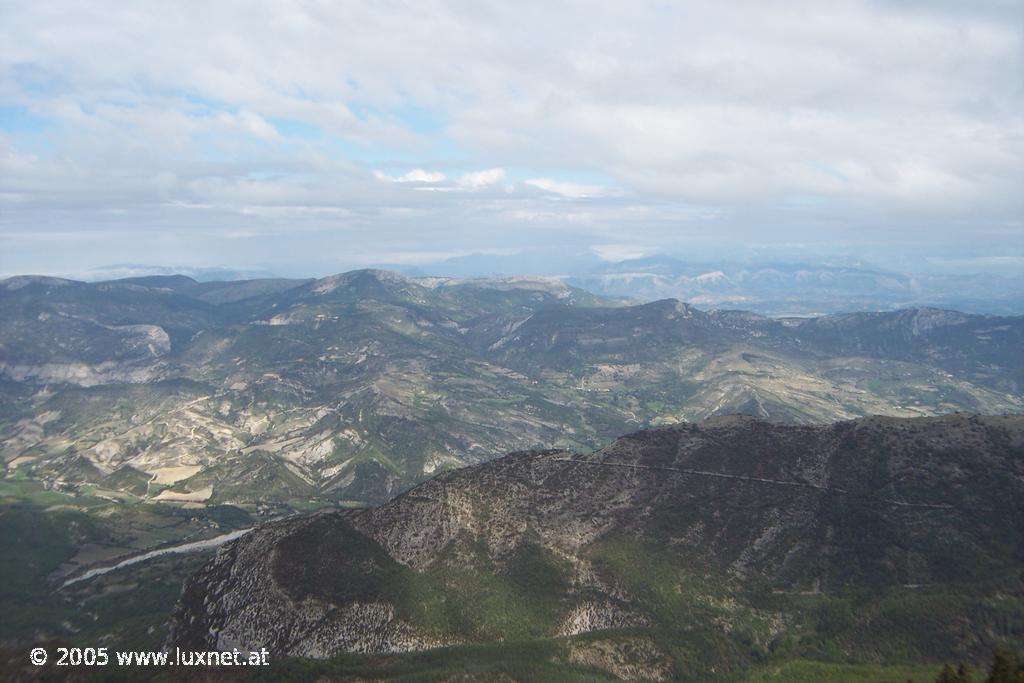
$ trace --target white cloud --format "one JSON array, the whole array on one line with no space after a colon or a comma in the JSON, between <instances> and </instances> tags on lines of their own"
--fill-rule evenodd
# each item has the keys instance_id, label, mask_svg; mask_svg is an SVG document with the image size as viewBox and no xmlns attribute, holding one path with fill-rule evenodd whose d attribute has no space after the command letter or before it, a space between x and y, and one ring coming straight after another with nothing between
<instances>
[{"instance_id":1,"label":"white cloud","mask_svg":"<svg viewBox=\"0 0 1024 683\"><path fill-rule=\"evenodd\" d=\"M440 183L447 179L445 173L428 171L420 168L416 168L400 176L391 176L379 171L374 171L374 176L380 180L402 183Z\"/></svg>"},{"instance_id":2,"label":"white cloud","mask_svg":"<svg viewBox=\"0 0 1024 683\"><path fill-rule=\"evenodd\" d=\"M601 186L580 184L572 182L560 181L544 178L536 178L523 181L524 184L551 193L560 195L564 197L576 199L605 196L612 194L611 189Z\"/></svg>"},{"instance_id":3,"label":"white cloud","mask_svg":"<svg viewBox=\"0 0 1024 683\"><path fill-rule=\"evenodd\" d=\"M267 140L279 140L280 136L274 126L269 123L262 116L246 110L242 110L236 117L239 125L247 132L259 138Z\"/></svg>"},{"instance_id":4,"label":"white cloud","mask_svg":"<svg viewBox=\"0 0 1024 683\"><path fill-rule=\"evenodd\" d=\"M436 186L448 180L446 174L438 171L428 171L421 168L416 168L400 176L389 175L379 170L374 170L373 175L379 180L397 183L423 183L428 184L432 186L415 188L420 190L450 192L461 189L475 190L489 186L499 182L505 178L505 171L501 168L495 168L462 174L450 184L442 186Z\"/></svg>"},{"instance_id":5,"label":"white cloud","mask_svg":"<svg viewBox=\"0 0 1024 683\"><path fill-rule=\"evenodd\" d=\"M592 246L592 250L600 258L605 261L616 262L641 258L648 255L648 251L635 245L625 244L601 244Z\"/></svg>"},{"instance_id":6,"label":"white cloud","mask_svg":"<svg viewBox=\"0 0 1024 683\"><path fill-rule=\"evenodd\" d=\"M502 181L506 176L504 168L493 168L491 169L466 173L459 177L458 184L464 187L472 189L476 189L495 184Z\"/></svg>"}]
</instances>

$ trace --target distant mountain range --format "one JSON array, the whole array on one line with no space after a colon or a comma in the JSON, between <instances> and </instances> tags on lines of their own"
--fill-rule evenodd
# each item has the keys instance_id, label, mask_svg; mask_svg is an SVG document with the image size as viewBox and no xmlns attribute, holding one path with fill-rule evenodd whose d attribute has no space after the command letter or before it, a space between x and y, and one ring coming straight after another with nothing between
<instances>
[{"instance_id":1,"label":"distant mountain range","mask_svg":"<svg viewBox=\"0 0 1024 683\"><path fill-rule=\"evenodd\" d=\"M975 273L907 273L881 268L854 258L809 262L757 259L736 260L699 258L687 260L665 255L609 262L587 254L569 254L556 258L518 254L505 256L473 255L402 270L411 275L440 275L462 277L484 277L507 273L525 273L557 277L567 283L601 295L647 301L672 297L706 307L742 308L768 315L819 315L843 312L892 310L909 307L932 306L978 313L1024 315L1024 271L1016 276Z\"/></svg>"},{"instance_id":2,"label":"distant mountain range","mask_svg":"<svg viewBox=\"0 0 1024 683\"><path fill-rule=\"evenodd\" d=\"M822 422L877 413L899 416L931 415L963 410L987 413L1020 412L1024 406L1024 318L979 316L934 309L777 319L727 309L707 311L670 299L635 306L599 297L556 280L529 278L470 280L405 277L392 272L363 270L316 280L272 279L200 283L183 276L146 277L94 283L25 276L0 281L0 446L7 473L74 487L87 485L109 495L182 504L382 501L439 471L487 460L510 450L538 446L590 449L637 427L739 412L783 422Z\"/></svg>"},{"instance_id":3,"label":"distant mountain range","mask_svg":"<svg viewBox=\"0 0 1024 683\"><path fill-rule=\"evenodd\" d=\"M958 415L939 418L868 418L826 426L782 426L736 416L633 433L588 456L551 450L515 453L486 464L444 474L375 509L318 514L267 525L226 547L190 580L179 604L167 644L189 650L259 650L332 662L303 669L346 680L398 674L416 663L435 679L508 680L746 680L751 670L776 670L776 680L826 680L832 677L780 673L795 659L889 662L979 661L995 646L1017 643L1024 624L1024 505L1024 419ZM907 680L908 668L880 669L844 680ZM456 646L433 658L417 660L404 653Z\"/></svg>"}]
</instances>

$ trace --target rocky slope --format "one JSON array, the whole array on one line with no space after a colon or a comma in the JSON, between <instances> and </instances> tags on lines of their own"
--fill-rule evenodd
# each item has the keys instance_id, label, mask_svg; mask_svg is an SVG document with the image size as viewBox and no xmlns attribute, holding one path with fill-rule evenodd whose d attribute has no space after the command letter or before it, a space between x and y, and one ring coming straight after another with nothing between
<instances>
[{"instance_id":1,"label":"rocky slope","mask_svg":"<svg viewBox=\"0 0 1024 683\"><path fill-rule=\"evenodd\" d=\"M378 508L326 513L270 524L223 548L188 584L175 614L169 644L192 648L267 648L277 656L328 657L340 652L406 652L453 644L568 638L568 656L626 677L697 677L735 672L770 657L821 656L927 660L969 656L1024 633L1024 418L959 415L938 418L869 418L823 426L784 426L739 416L636 432L586 456L551 450L514 453L492 462L440 475Z\"/></svg>"}]
</instances>

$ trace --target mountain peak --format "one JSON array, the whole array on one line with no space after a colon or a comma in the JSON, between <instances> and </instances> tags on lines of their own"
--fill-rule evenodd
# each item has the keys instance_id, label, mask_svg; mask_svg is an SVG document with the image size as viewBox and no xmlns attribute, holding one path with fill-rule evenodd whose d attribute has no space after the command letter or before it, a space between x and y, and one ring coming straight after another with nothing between
<instances>
[{"instance_id":1,"label":"mountain peak","mask_svg":"<svg viewBox=\"0 0 1024 683\"><path fill-rule=\"evenodd\" d=\"M49 276L35 275L22 275L0 280L0 288L6 289L10 291L17 290L33 284L39 284L49 286L65 286L78 283L79 281Z\"/></svg>"},{"instance_id":2,"label":"mountain peak","mask_svg":"<svg viewBox=\"0 0 1024 683\"><path fill-rule=\"evenodd\" d=\"M359 269L321 278L313 282L310 286L313 292L320 294L327 294L340 288L354 285L376 283L386 285L405 285L414 284L414 281L398 272L378 269Z\"/></svg>"},{"instance_id":3,"label":"mountain peak","mask_svg":"<svg viewBox=\"0 0 1024 683\"><path fill-rule=\"evenodd\" d=\"M670 318L679 317L687 318L692 316L699 310L691 305L674 298L668 298L654 301L644 305L644 307L662 312Z\"/></svg>"}]
</instances>

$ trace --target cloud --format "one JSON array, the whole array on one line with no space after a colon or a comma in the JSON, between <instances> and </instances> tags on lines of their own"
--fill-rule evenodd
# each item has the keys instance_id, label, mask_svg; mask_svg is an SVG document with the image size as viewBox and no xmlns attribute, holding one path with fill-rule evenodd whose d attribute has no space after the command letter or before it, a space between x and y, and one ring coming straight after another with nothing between
<instances>
[{"instance_id":1,"label":"cloud","mask_svg":"<svg viewBox=\"0 0 1024 683\"><path fill-rule=\"evenodd\" d=\"M493 185L504 179L505 171L501 168L494 168L486 170L464 173L445 186L437 186L417 188L422 190L441 191L453 191L463 189L474 190ZM448 178L444 173L437 171L427 171L421 168L416 168L400 176L389 175L375 169L373 176L379 180L396 183L424 183L434 185L445 182Z\"/></svg>"},{"instance_id":2,"label":"cloud","mask_svg":"<svg viewBox=\"0 0 1024 683\"><path fill-rule=\"evenodd\" d=\"M501 168L494 168L490 169L466 173L460 176L458 180L458 185L471 189L476 189L496 184L502 181L505 177L505 170Z\"/></svg>"},{"instance_id":3,"label":"cloud","mask_svg":"<svg viewBox=\"0 0 1024 683\"><path fill-rule=\"evenodd\" d=\"M362 2L315 4L291 0L246 5L189 1L132 6L58 0L50 3L6 3L0 35L0 270L11 272L53 263L52 235L89 245L60 258L150 262L146 255L177 249L176 263L218 252L247 262L325 258L332 244L348 255L385 248L394 251L512 248L517 244L620 244L624 235L657 251L715 239L726 246L751 241L898 244L908 252L959 243L998 254L1024 242L1024 87L1024 5L1017 1L795 0L784 7L752 0L596 4L578 1L516 4L422 2L413 6ZM240 250L225 234L264 235Z\"/></svg>"},{"instance_id":4,"label":"cloud","mask_svg":"<svg viewBox=\"0 0 1024 683\"><path fill-rule=\"evenodd\" d=\"M427 171L421 168L416 168L400 176L391 176L379 171L374 171L373 176L380 180L401 183L438 183L443 182L446 178L446 174L439 172Z\"/></svg>"},{"instance_id":5,"label":"cloud","mask_svg":"<svg viewBox=\"0 0 1024 683\"><path fill-rule=\"evenodd\" d=\"M268 122L261 116L249 111L241 110L234 118L238 125L246 132L258 138L266 140L279 140L280 136L275 127ZM231 122L231 117L227 117L229 122Z\"/></svg>"},{"instance_id":6,"label":"cloud","mask_svg":"<svg viewBox=\"0 0 1024 683\"><path fill-rule=\"evenodd\" d=\"M616 262L641 258L648 255L648 251L635 245L625 244L600 244L592 246L592 250L599 258L605 261Z\"/></svg>"},{"instance_id":7,"label":"cloud","mask_svg":"<svg viewBox=\"0 0 1024 683\"><path fill-rule=\"evenodd\" d=\"M576 199L604 196L612 193L609 188L593 185L585 185L572 182L560 181L544 178L536 178L523 181L525 185L537 188L547 192L560 195L564 197Z\"/></svg>"}]
</instances>

